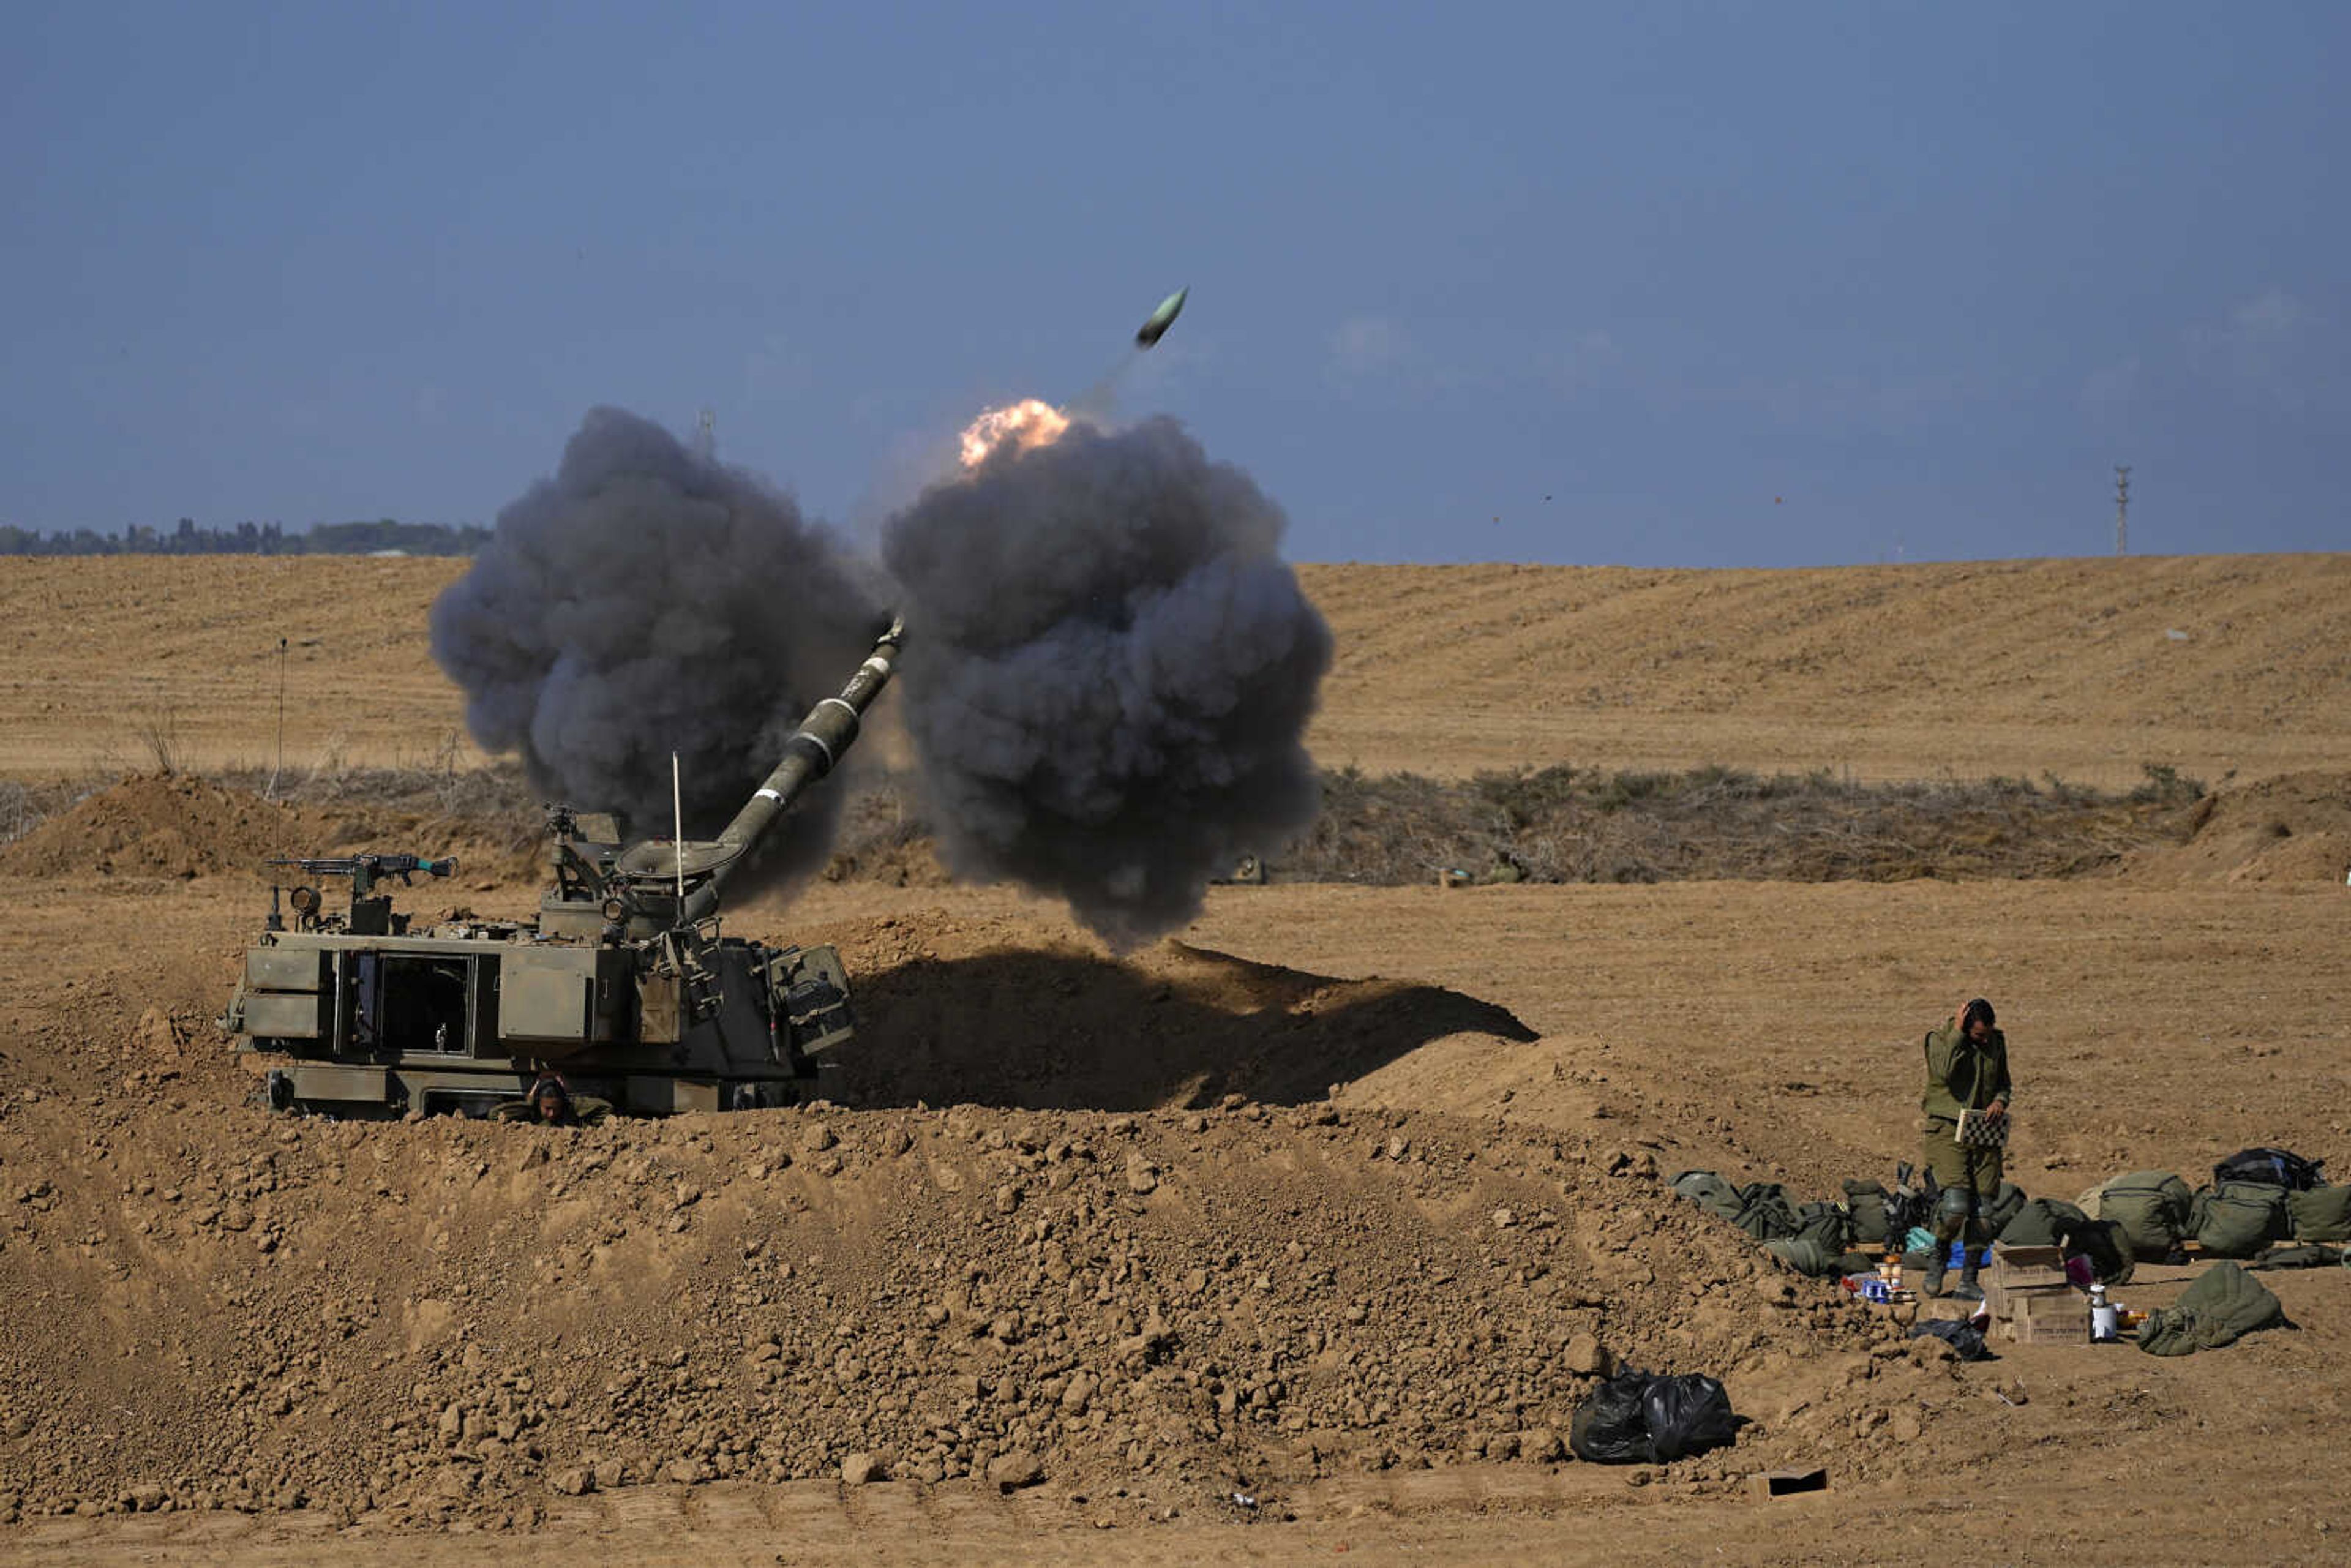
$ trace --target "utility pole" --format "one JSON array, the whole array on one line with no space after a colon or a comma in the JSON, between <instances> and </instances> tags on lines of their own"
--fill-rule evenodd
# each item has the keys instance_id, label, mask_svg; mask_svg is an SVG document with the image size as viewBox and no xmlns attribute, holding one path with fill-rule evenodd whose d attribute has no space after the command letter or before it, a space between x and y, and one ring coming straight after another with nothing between
<instances>
[{"instance_id":1,"label":"utility pole","mask_svg":"<svg viewBox=\"0 0 2351 1568\"><path fill-rule=\"evenodd\" d=\"M2116 465L2116 554L2120 557L2127 553L2126 532L2126 517L2130 465Z\"/></svg>"},{"instance_id":2,"label":"utility pole","mask_svg":"<svg viewBox=\"0 0 2351 1568\"><path fill-rule=\"evenodd\" d=\"M715 436L716 416L715 410L706 407L700 410L697 420L695 444L697 455L706 460L715 457Z\"/></svg>"}]
</instances>

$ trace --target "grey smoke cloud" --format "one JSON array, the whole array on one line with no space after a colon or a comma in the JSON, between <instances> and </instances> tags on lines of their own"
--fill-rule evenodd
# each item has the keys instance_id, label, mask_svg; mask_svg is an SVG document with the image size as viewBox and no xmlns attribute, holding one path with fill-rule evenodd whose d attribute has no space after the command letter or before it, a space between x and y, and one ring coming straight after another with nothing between
<instances>
[{"instance_id":1,"label":"grey smoke cloud","mask_svg":"<svg viewBox=\"0 0 2351 1568\"><path fill-rule=\"evenodd\" d=\"M520 753L535 785L553 798L621 813L638 832L665 834L670 818L670 752L681 754L688 836L714 835L759 783L808 706L841 683L868 652L885 599L874 567L853 557L833 531L804 519L791 498L752 475L690 451L661 426L616 408L596 407L568 443L557 472L499 512L492 541L432 607L433 655L466 695L467 727L486 750ZM750 873L765 883L821 862L841 792L817 789L779 827Z\"/></svg>"},{"instance_id":2,"label":"grey smoke cloud","mask_svg":"<svg viewBox=\"0 0 2351 1568\"><path fill-rule=\"evenodd\" d=\"M1161 417L1110 431L1080 421L1051 445L998 449L971 474L934 486L883 528L883 556L911 631L900 686L945 860L959 877L1014 881L1065 897L1079 918L1116 946L1130 946L1183 925L1199 912L1205 883L1242 852L1272 851L1312 821L1320 785L1301 739L1332 647L1329 632L1277 553L1286 517L1243 472L1210 459L1176 420Z\"/></svg>"},{"instance_id":3,"label":"grey smoke cloud","mask_svg":"<svg viewBox=\"0 0 2351 1568\"><path fill-rule=\"evenodd\" d=\"M1206 883L1244 853L1274 851L1312 821L1321 791L1301 738L1332 644L1279 551L1285 517L1240 469L1215 462L1170 418L1109 430L1081 420L1050 446L1000 449L976 469L934 485L882 527L883 561L864 559L758 477L690 451L660 426L615 408L596 408L569 440L557 472L500 512L491 544L433 606L432 650L466 695L468 728L487 750L517 753L549 796L622 814L637 832L664 832L669 817L669 752L682 753L688 835L714 835L766 773L805 710L856 667L892 603L910 632L895 683L945 861L960 878L1014 881L1065 898L1078 916L1114 946L1132 946L1185 924L1199 911ZM752 875L768 883L819 864L831 838L841 791L811 790L763 846Z\"/></svg>"}]
</instances>

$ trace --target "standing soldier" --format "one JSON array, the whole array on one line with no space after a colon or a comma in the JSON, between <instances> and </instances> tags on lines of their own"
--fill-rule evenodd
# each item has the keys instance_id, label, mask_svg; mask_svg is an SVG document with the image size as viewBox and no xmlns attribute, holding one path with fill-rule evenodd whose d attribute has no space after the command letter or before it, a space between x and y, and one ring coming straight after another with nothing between
<instances>
[{"instance_id":1,"label":"standing soldier","mask_svg":"<svg viewBox=\"0 0 2351 1568\"><path fill-rule=\"evenodd\" d=\"M1963 1300L1980 1301L1976 1248L1981 1243L1979 1215L1981 1205L1996 1195L2002 1179L2001 1138L2012 1090L2003 1033L1996 1028L1993 1005L1980 998L1970 1000L1949 1022L1927 1033L1924 1042L1927 1083L1922 1099L1923 1157L1940 1186L1940 1200L1929 1222L1936 1244L1921 1286L1928 1296L1941 1296L1950 1244L1965 1239L1962 1279L1954 1294ZM1992 1132L1985 1141L1959 1142L1961 1112L1981 1113Z\"/></svg>"}]
</instances>

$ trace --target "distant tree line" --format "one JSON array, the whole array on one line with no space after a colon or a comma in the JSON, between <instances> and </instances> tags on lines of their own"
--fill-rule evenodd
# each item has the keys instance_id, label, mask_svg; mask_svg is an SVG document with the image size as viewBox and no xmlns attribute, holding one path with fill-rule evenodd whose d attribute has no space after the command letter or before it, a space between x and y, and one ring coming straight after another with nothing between
<instances>
[{"instance_id":1,"label":"distant tree line","mask_svg":"<svg viewBox=\"0 0 2351 1568\"><path fill-rule=\"evenodd\" d=\"M170 530L135 524L120 533L104 533L85 528L47 533L0 524L0 554L35 556L132 555L349 555L394 551L411 555L450 556L475 554L490 537L490 530L481 526L399 522L390 518L316 525L306 530L286 531L279 524L244 522L233 528L203 528L183 517Z\"/></svg>"}]
</instances>

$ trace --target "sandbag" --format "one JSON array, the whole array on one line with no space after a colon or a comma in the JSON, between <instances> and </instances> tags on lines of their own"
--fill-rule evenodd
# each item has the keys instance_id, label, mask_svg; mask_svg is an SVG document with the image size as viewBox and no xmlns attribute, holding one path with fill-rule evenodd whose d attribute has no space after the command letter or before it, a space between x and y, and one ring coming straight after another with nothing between
<instances>
[{"instance_id":1,"label":"sandbag","mask_svg":"<svg viewBox=\"0 0 2351 1568\"><path fill-rule=\"evenodd\" d=\"M1679 1173L1670 1179L1669 1186L1677 1195L1691 1200L1705 1211L1726 1220L1735 1220L1740 1207L1740 1194L1736 1186L1715 1172L1707 1170L1690 1170Z\"/></svg>"},{"instance_id":2,"label":"sandbag","mask_svg":"<svg viewBox=\"0 0 2351 1568\"><path fill-rule=\"evenodd\" d=\"M2303 1242L2351 1243L2351 1186L2319 1186L2305 1190L2288 1192L2286 1202L2293 1238Z\"/></svg>"},{"instance_id":3,"label":"sandbag","mask_svg":"<svg viewBox=\"0 0 2351 1568\"><path fill-rule=\"evenodd\" d=\"M2090 1218L2079 1207L2062 1199L2038 1198L2027 1201L1999 1232L1996 1239L2012 1246L2053 1246L2087 1225Z\"/></svg>"},{"instance_id":4,"label":"sandbag","mask_svg":"<svg viewBox=\"0 0 2351 1568\"><path fill-rule=\"evenodd\" d=\"M1847 1179L1843 1182L1846 1209L1850 1218L1850 1242L1865 1247L1882 1246L1887 1241L1889 1234L1888 1207L1890 1195L1878 1182Z\"/></svg>"},{"instance_id":5,"label":"sandbag","mask_svg":"<svg viewBox=\"0 0 2351 1568\"><path fill-rule=\"evenodd\" d=\"M2188 1288L2172 1308L2154 1310L2139 1329L2137 1343L2141 1351L2158 1355L2177 1355L2228 1345L2246 1333L2284 1322L2283 1309L2277 1298L2236 1262L2224 1261L2212 1265Z\"/></svg>"},{"instance_id":6,"label":"sandbag","mask_svg":"<svg viewBox=\"0 0 2351 1568\"><path fill-rule=\"evenodd\" d=\"M2285 1188L2266 1183L2231 1182L2198 1192L2192 1199L2189 1230L2206 1254L2231 1259L2250 1259L2273 1241L2285 1239L2291 1231Z\"/></svg>"},{"instance_id":7,"label":"sandbag","mask_svg":"<svg viewBox=\"0 0 2351 1568\"><path fill-rule=\"evenodd\" d=\"M2099 1190L2098 1217L2116 1222L2137 1258L2158 1261L2173 1251L2187 1233L2194 1194L2176 1174L2156 1171L2141 1171L2116 1177Z\"/></svg>"},{"instance_id":8,"label":"sandbag","mask_svg":"<svg viewBox=\"0 0 2351 1568\"><path fill-rule=\"evenodd\" d=\"M2213 1185L2220 1187L2234 1181L2258 1182L2294 1191L2305 1191L2323 1184L2322 1160L2308 1160L2288 1150L2264 1146L2243 1149L2215 1165Z\"/></svg>"}]
</instances>

